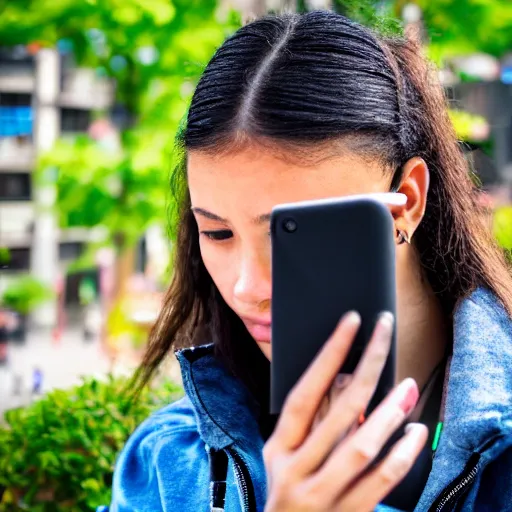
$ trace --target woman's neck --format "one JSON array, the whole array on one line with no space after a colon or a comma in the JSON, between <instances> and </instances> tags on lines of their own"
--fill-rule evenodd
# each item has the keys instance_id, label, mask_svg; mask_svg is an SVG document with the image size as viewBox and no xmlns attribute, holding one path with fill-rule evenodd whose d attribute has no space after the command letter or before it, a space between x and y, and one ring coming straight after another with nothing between
<instances>
[{"instance_id":1,"label":"woman's neck","mask_svg":"<svg viewBox=\"0 0 512 512\"><path fill-rule=\"evenodd\" d=\"M416 252L413 247L409 246L403 260L398 278L397 331L397 374L398 382L408 377L414 378L421 390L427 382L431 374L444 357L451 330L442 311L440 304L428 282L423 276Z\"/></svg>"}]
</instances>

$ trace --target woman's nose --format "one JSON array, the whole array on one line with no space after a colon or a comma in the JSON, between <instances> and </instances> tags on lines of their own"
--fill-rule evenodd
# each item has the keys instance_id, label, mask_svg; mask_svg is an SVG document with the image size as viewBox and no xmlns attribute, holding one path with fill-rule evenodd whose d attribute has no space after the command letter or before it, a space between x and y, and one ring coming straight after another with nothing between
<instances>
[{"instance_id":1,"label":"woman's nose","mask_svg":"<svg viewBox=\"0 0 512 512\"><path fill-rule=\"evenodd\" d=\"M269 258L258 255L248 255L241 260L237 279L234 289L234 296L237 301L248 304L257 304L271 299L271 267Z\"/></svg>"}]
</instances>

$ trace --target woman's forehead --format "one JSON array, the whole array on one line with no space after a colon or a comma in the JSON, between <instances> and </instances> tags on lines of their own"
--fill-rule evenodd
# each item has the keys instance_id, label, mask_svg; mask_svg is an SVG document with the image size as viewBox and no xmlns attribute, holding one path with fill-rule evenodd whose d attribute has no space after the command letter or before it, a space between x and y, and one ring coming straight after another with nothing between
<instances>
[{"instance_id":1,"label":"woman's forehead","mask_svg":"<svg viewBox=\"0 0 512 512\"><path fill-rule=\"evenodd\" d=\"M267 208L279 203L353 194L383 191L389 179L382 171L382 166L377 162L371 162L353 155L344 154L317 162L314 166L295 163L292 159L285 159L267 149L247 148L239 151L216 156L198 151L191 151L188 156L188 182L193 206L208 209L227 208L229 204L248 202L264 203Z\"/></svg>"},{"instance_id":2,"label":"woman's forehead","mask_svg":"<svg viewBox=\"0 0 512 512\"><path fill-rule=\"evenodd\" d=\"M307 149L275 149L264 146L252 145L240 148L235 151L216 153L197 150L189 151L187 157L187 173L192 180L201 178L205 175L212 174L219 176L225 174L241 177L245 175L253 175L259 178L271 179L280 178L291 178L295 175L305 177L310 176L310 179L324 179L331 175L335 179L343 179L344 175L355 175L361 179L365 179L367 174L369 178L376 178L375 174L382 174L383 166L379 161L362 157L352 152L346 151L328 154L324 157L315 150L308 153Z\"/></svg>"}]
</instances>

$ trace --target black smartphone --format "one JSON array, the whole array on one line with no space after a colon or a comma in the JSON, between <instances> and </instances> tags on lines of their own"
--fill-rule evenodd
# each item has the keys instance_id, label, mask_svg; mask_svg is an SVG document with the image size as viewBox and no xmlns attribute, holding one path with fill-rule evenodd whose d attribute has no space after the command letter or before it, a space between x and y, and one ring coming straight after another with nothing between
<instances>
[{"instance_id":1,"label":"black smartphone","mask_svg":"<svg viewBox=\"0 0 512 512\"><path fill-rule=\"evenodd\" d=\"M400 194L370 194L366 196L357 196L280 205L273 209L271 221L272 255L272 347L271 376L271 413L278 415L288 394L333 332L344 313L355 309L361 316L362 323L348 356L339 372L343 374L352 374L370 338L380 313L386 310L396 315L395 246L394 223L386 202L401 201ZM396 330L394 330L389 356L367 413L375 408L395 385Z\"/></svg>"}]
</instances>

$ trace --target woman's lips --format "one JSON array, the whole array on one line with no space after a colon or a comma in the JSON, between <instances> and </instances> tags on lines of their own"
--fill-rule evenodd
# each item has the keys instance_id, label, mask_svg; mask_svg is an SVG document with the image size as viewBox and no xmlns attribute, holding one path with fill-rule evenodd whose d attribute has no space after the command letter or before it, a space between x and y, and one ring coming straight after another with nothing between
<instances>
[{"instance_id":1,"label":"woman's lips","mask_svg":"<svg viewBox=\"0 0 512 512\"><path fill-rule=\"evenodd\" d=\"M243 318L243 321L248 331L251 335L257 342L264 343L270 343L271 339L271 322L265 321L256 321L251 319Z\"/></svg>"}]
</instances>

